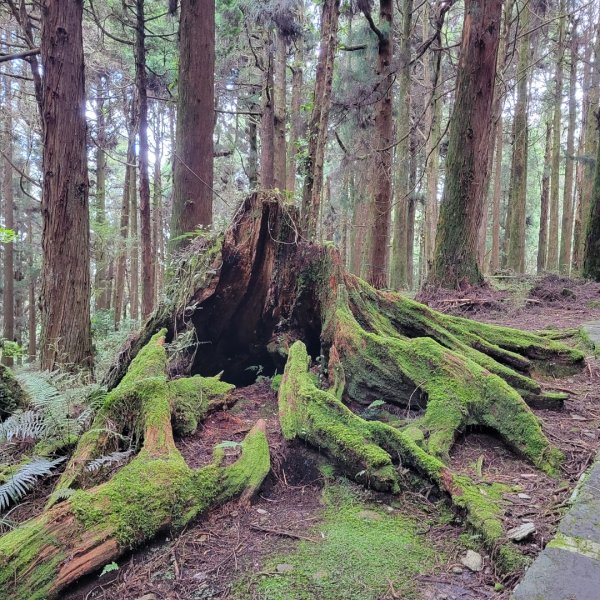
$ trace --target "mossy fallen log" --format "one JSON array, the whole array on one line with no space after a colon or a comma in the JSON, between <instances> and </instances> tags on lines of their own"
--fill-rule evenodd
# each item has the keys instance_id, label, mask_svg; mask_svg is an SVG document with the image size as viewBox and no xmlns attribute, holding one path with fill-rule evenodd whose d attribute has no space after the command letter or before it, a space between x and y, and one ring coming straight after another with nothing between
<instances>
[{"instance_id":1,"label":"mossy fallen log","mask_svg":"<svg viewBox=\"0 0 600 600\"><path fill-rule=\"evenodd\" d=\"M82 486L69 497L0 538L0 597L15 599L56 597L72 582L114 560L127 551L148 541L167 528L180 528L211 507L240 495L244 497L258 488L270 469L269 449L263 421L258 421L242 443L240 459L230 465L223 465L224 454L217 449L212 464L199 469L190 469L174 444L171 422L175 413L187 429L206 413L212 402L221 401L232 386L213 379L196 378L168 381L165 376L166 358L162 331L153 337L132 363L123 381L106 399L90 430L82 437L58 488ZM139 430L142 446L136 457L106 482L86 489L85 464L108 450L111 439L118 433L112 426L133 427Z\"/></svg>"}]
</instances>

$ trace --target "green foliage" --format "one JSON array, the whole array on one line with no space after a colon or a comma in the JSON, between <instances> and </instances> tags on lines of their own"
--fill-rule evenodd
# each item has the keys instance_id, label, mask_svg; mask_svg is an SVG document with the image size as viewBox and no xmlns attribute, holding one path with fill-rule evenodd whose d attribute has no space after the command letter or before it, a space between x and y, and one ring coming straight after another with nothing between
<instances>
[{"instance_id":1,"label":"green foliage","mask_svg":"<svg viewBox=\"0 0 600 600\"><path fill-rule=\"evenodd\" d=\"M99 576L100 577L108 573L118 570L119 568L118 564L115 562L111 562L104 566Z\"/></svg>"},{"instance_id":2,"label":"green foliage","mask_svg":"<svg viewBox=\"0 0 600 600\"><path fill-rule=\"evenodd\" d=\"M16 417L14 424L36 423L35 434L32 439L38 441L42 440L46 442L70 439L81 434L91 421L94 411L98 407L104 396L104 390L95 384L83 384L77 375L70 374L57 371L49 373L31 370L22 370L18 375L18 380L30 399L30 411L36 414L35 418L31 415Z\"/></svg>"},{"instance_id":3,"label":"green foliage","mask_svg":"<svg viewBox=\"0 0 600 600\"><path fill-rule=\"evenodd\" d=\"M24 351L22 345L17 342L9 340L2 340L1 347L2 345L2 352L3 356L9 357L16 358L24 356Z\"/></svg>"},{"instance_id":4,"label":"green foliage","mask_svg":"<svg viewBox=\"0 0 600 600\"><path fill-rule=\"evenodd\" d=\"M50 475L57 466L66 460L66 457L59 457L52 460L44 458L38 458L26 463L14 471L0 487L0 511L4 510L12 503L17 502L35 487L36 483L42 478Z\"/></svg>"},{"instance_id":5,"label":"green foliage","mask_svg":"<svg viewBox=\"0 0 600 600\"><path fill-rule=\"evenodd\" d=\"M0 243L8 243L13 242L16 238L16 233L14 230L10 229L0 226Z\"/></svg>"}]
</instances>

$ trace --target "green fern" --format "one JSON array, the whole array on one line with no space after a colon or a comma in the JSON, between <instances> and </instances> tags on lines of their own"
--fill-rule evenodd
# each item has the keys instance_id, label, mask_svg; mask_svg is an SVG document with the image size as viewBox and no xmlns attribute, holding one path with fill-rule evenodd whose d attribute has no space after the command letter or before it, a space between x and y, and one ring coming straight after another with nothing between
<instances>
[{"instance_id":1,"label":"green fern","mask_svg":"<svg viewBox=\"0 0 600 600\"><path fill-rule=\"evenodd\" d=\"M27 440L37 441L45 435L46 431L46 426L43 418L41 414L31 410L23 412L17 412L0 424L0 444L16 441Z\"/></svg>"},{"instance_id":2,"label":"green fern","mask_svg":"<svg viewBox=\"0 0 600 600\"><path fill-rule=\"evenodd\" d=\"M4 484L0 485L0 511L4 511L12 503L16 503L30 491L34 488L38 480L52 474L53 469L66 460L66 457L60 457L52 460L44 458L37 458L19 468Z\"/></svg>"},{"instance_id":3,"label":"green fern","mask_svg":"<svg viewBox=\"0 0 600 600\"><path fill-rule=\"evenodd\" d=\"M134 454L134 449L129 449L126 451L116 451L110 454L91 460L86 466L86 470L89 472L95 472L107 466L115 466L124 462Z\"/></svg>"},{"instance_id":4,"label":"green fern","mask_svg":"<svg viewBox=\"0 0 600 600\"><path fill-rule=\"evenodd\" d=\"M38 436L34 439L56 439L79 434L87 428L91 422L94 412L101 403L105 395L105 391L95 384L82 384L78 377L70 374L57 371L48 373L30 370L22 370L16 375L19 382L30 398L30 406L33 412L40 417L43 426L37 430Z\"/></svg>"}]
</instances>

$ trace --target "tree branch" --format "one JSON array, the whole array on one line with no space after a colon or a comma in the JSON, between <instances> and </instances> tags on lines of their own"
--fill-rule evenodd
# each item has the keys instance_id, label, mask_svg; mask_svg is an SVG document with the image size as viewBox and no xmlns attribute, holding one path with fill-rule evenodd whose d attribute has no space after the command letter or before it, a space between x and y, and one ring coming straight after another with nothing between
<instances>
[{"instance_id":1,"label":"tree branch","mask_svg":"<svg viewBox=\"0 0 600 600\"><path fill-rule=\"evenodd\" d=\"M0 63L6 62L19 59L24 59L28 57L36 55L40 53L40 48L36 48L29 50L18 53L12 54L6 54L0 53Z\"/></svg>"}]
</instances>

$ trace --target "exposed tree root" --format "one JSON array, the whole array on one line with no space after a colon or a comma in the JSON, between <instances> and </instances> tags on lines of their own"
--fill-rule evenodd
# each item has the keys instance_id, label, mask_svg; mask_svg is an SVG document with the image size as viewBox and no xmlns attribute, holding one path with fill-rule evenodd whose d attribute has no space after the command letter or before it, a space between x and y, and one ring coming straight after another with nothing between
<instances>
[{"instance_id":1,"label":"exposed tree root","mask_svg":"<svg viewBox=\"0 0 600 600\"><path fill-rule=\"evenodd\" d=\"M477 483L448 469L445 462L456 437L473 425L493 429L510 448L547 473L556 474L562 455L550 445L528 404L560 409L565 394L544 392L530 374L536 370L566 372L583 367L583 355L548 336L522 332L441 314L398 294L378 291L343 270L337 250L330 246L315 246L299 240L295 211L276 198L256 194L248 198L224 236L196 242L183 260L166 296L170 298L124 348L107 378L111 390L90 431L83 436L56 489L80 487L69 499L0 539L0 596L17 579L18 598L26 596L25 590L42 590L37 597L54 594L76 578L95 569L131 547L142 543L167 526L180 526L212 505L242 492L244 500L260 485L270 466L264 427L259 423L246 439L242 457L230 467L216 463L196 471L188 468L173 442L173 425L180 434L191 433L212 405L227 405L231 386L215 376L223 371L223 379L239 386L249 382L261 368L264 374L285 371L279 394L281 427L287 439L298 438L327 452L354 479L380 490L400 493L403 469L407 467L434 484L499 553L504 568L509 569L519 555L504 540L501 519L502 486ZM84 467L89 460L117 449L123 434L143 442L141 452L109 481L97 486ZM393 425L365 420L351 411L345 402L366 404L379 399L406 407L407 418ZM174 341L184 332L197 340L188 352L179 353L170 366L160 340ZM174 367L194 377L169 381L165 373Z\"/></svg>"},{"instance_id":2,"label":"exposed tree root","mask_svg":"<svg viewBox=\"0 0 600 600\"><path fill-rule=\"evenodd\" d=\"M144 443L135 458L106 483L74 492L68 499L0 538L0 597L17 599L56 597L61 590L80 577L101 567L130 549L147 541L168 527L179 528L209 508L241 494L246 497L257 489L270 469L269 452L263 420L258 422L242 442L242 455L234 464L223 466L223 452L216 450L213 464L196 470L188 467L174 444L171 422L174 411L187 429L193 421L202 417L210 403L210 394L205 391L220 382L203 380L199 377L168 382L165 375L166 354L162 344L163 332L159 332L138 355L121 383L107 398L91 429L81 440L60 485L83 483L84 463L109 449L109 425L126 422L128 414L135 415L135 424Z\"/></svg>"}]
</instances>

